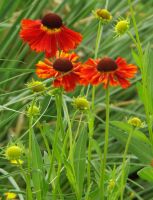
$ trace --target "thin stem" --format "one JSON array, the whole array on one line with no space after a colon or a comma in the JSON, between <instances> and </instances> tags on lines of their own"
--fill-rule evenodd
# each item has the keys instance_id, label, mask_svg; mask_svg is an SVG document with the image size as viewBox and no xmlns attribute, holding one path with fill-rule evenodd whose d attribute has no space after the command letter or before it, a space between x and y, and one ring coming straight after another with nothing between
<instances>
[{"instance_id":1,"label":"thin stem","mask_svg":"<svg viewBox=\"0 0 153 200\"><path fill-rule=\"evenodd\" d=\"M134 131L133 127L128 137L127 142L125 148L125 150L123 156L122 168L121 175L121 194L120 199L123 200L124 191L125 187L124 178L125 180L125 174L126 160L127 155L130 142Z\"/></svg>"},{"instance_id":2,"label":"thin stem","mask_svg":"<svg viewBox=\"0 0 153 200\"><path fill-rule=\"evenodd\" d=\"M94 58L96 59L98 55L99 48L102 35L103 28L102 23L103 22L99 21L97 34L96 41L95 53Z\"/></svg>"},{"instance_id":3,"label":"thin stem","mask_svg":"<svg viewBox=\"0 0 153 200\"><path fill-rule=\"evenodd\" d=\"M127 32L129 36L132 40L136 46L136 47L139 51L139 47L136 40L133 36L129 30L128 32ZM140 52L139 53L140 55ZM141 67L141 66L140 65L140 67Z\"/></svg>"},{"instance_id":4,"label":"thin stem","mask_svg":"<svg viewBox=\"0 0 153 200\"><path fill-rule=\"evenodd\" d=\"M108 88L106 90L106 115L105 130L105 136L104 151L102 162L102 168L100 180L100 187L102 191L101 192L101 199L104 199L104 183L105 177L106 165L107 157L108 149L109 133L109 119L110 105L109 107L110 96L109 85Z\"/></svg>"},{"instance_id":5,"label":"thin stem","mask_svg":"<svg viewBox=\"0 0 153 200\"><path fill-rule=\"evenodd\" d=\"M108 4L109 0L106 0L105 7L106 10L108 8Z\"/></svg>"},{"instance_id":6,"label":"thin stem","mask_svg":"<svg viewBox=\"0 0 153 200\"><path fill-rule=\"evenodd\" d=\"M57 117L57 123L56 127L55 138L53 146L52 161L50 172L52 172L53 165L54 161L55 153L55 149L58 143L59 134L60 130L63 134L63 128L62 113L62 93L57 96L56 97L56 101ZM59 160L57 173L57 177L54 190L53 193L53 200L56 200L57 198L57 190L60 189L60 183L59 185L60 180L60 176L61 162L63 161Z\"/></svg>"},{"instance_id":7,"label":"thin stem","mask_svg":"<svg viewBox=\"0 0 153 200\"><path fill-rule=\"evenodd\" d=\"M141 69L140 67L141 71L142 81L143 88L144 100L145 98L144 104L147 120L148 127L150 140L153 146L153 140L152 123L152 117L150 117L150 115L148 105L148 97L147 93L146 80L144 76L143 63L143 50L141 44L138 30L135 17L134 12L132 5L131 0L128 0L128 2L130 9L132 17L133 25L134 25L134 29L136 37L136 40L132 38L134 38L130 33L129 35L132 39L136 45L137 47L140 59Z\"/></svg>"},{"instance_id":8,"label":"thin stem","mask_svg":"<svg viewBox=\"0 0 153 200\"><path fill-rule=\"evenodd\" d=\"M28 167L27 182L27 199L31 200L34 198L32 198L31 183L30 185L31 179L31 165L32 153L31 155L32 150L31 152L32 146L32 128L33 118L34 117L30 116L29 121L29 151L28 155L29 153L28 158Z\"/></svg>"},{"instance_id":9,"label":"thin stem","mask_svg":"<svg viewBox=\"0 0 153 200\"><path fill-rule=\"evenodd\" d=\"M82 112L81 114L78 125L77 129L74 140L73 144L76 144L75 143L79 134L80 127L82 122L83 114ZM74 146L75 145L73 145L73 146Z\"/></svg>"},{"instance_id":10,"label":"thin stem","mask_svg":"<svg viewBox=\"0 0 153 200\"><path fill-rule=\"evenodd\" d=\"M48 141L46 136L41 126L41 124L39 124L39 126L40 132L44 141L48 154L50 161L50 165L52 162L52 156ZM51 167L48 174L48 182L50 180L51 176L51 171L52 173L51 169Z\"/></svg>"},{"instance_id":11,"label":"thin stem","mask_svg":"<svg viewBox=\"0 0 153 200\"><path fill-rule=\"evenodd\" d=\"M33 122L33 119L32 112L29 116L29 144L28 159L28 168L27 183L27 192L28 200L32 200L33 199L32 197L31 184L30 186L31 178L31 168L32 152L32 138L33 130L32 126ZM33 107L35 103L36 98L34 98L31 105L31 112L33 109Z\"/></svg>"},{"instance_id":12,"label":"thin stem","mask_svg":"<svg viewBox=\"0 0 153 200\"><path fill-rule=\"evenodd\" d=\"M141 44L138 30L137 25L134 14L134 11L132 5L131 0L128 0L128 2L130 9L132 17L133 25L134 25L134 29L135 33L138 46L139 54L140 54L141 64L143 63L143 58L142 60L143 56L143 52Z\"/></svg>"},{"instance_id":13,"label":"thin stem","mask_svg":"<svg viewBox=\"0 0 153 200\"><path fill-rule=\"evenodd\" d=\"M56 180L56 184L54 192L53 197L56 198L56 193L59 188L59 179L62 167L61 161L58 166L57 174L56 178L57 176ZM69 135L67 134L65 134L65 138L63 140L63 144L61 154L62 161L64 158L63 157L65 153L66 149L66 146ZM75 112L72 118L71 122L71 126L72 126L75 119L76 113L78 112Z\"/></svg>"},{"instance_id":14,"label":"thin stem","mask_svg":"<svg viewBox=\"0 0 153 200\"><path fill-rule=\"evenodd\" d=\"M32 193L29 180L28 177L25 172L23 168L21 163L20 163L18 159L16 161L18 165L18 166L20 169L25 179L27 186L27 199L30 198L32 199Z\"/></svg>"},{"instance_id":15,"label":"thin stem","mask_svg":"<svg viewBox=\"0 0 153 200\"><path fill-rule=\"evenodd\" d=\"M62 104L61 102L62 94L59 94L59 96L57 95L56 94L55 98L57 113L57 121L56 125L55 136L53 144L52 156L50 168L49 174L51 174L51 173L53 169L54 161L55 153L55 149L58 142L59 132L61 130L59 130L62 125L61 122L61 118Z\"/></svg>"},{"instance_id":16,"label":"thin stem","mask_svg":"<svg viewBox=\"0 0 153 200\"><path fill-rule=\"evenodd\" d=\"M72 127L69 115L66 103L64 100L63 104L65 112L65 116L68 124L68 131L69 139L70 145L69 143L70 147L69 154L70 162L72 166L73 169L73 138L72 131Z\"/></svg>"},{"instance_id":17,"label":"thin stem","mask_svg":"<svg viewBox=\"0 0 153 200\"><path fill-rule=\"evenodd\" d=\"M89 136L88 153L88 159L87 174L87 178L88 188L90 187L91 183L90 184L91 180L91 156L92 146L91 148L93 133L94 135L94 116L93 114L95 110L95 91L96 87L94 85L92 88L92 102L91 109L88 116L89 120L88 119L89 132ZM99 48L102 35L103 28L102 25L101 21L99 21L98 29L97 34L96 42L95 53L94 58L96 59L97 57Z\"/></svg>"}]
</instances>

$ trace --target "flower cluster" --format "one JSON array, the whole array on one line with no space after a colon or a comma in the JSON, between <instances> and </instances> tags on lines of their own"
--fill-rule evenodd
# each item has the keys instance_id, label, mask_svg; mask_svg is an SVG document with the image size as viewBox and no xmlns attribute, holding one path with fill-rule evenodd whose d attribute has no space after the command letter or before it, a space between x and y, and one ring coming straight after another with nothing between
<instances>
[{"instance_id":1,"label":"flower cluster","mask_svg":"<svg viewBox=\"0 0 153 200\"><path fill-rule=\"evenodd\" d=\"M115 59L109 57L105 57L94 59L90 58L83 64L79 59L79 57L76 53L68 51L75 49L79 45L82 40L82 36L81 34L70 29L64 24L62 18L58 15L54 13L48 13L40 20L23 19L21 23L21 27L20 36L23 40L23 41L28 43L32 50L34 50L37 52L44 52L46 56L43 61L39 61L36 65L36 73L39 78L46 79L53 79L53 86L63 88L67 92L73 91L77 85L81 85L86 86L90 84L93 85L97 85L102 84L105 89L109 86L121 86L122 88L126 88L130 86L129 79L133 78L137 71L137 67L132 64L128 64L125 59L119 57ZM105 9L99 9L92 13L104 24L107 24L112 18L110 12ZM115 27L115 32L119 35L121 35L128 30L129 24L126 20L119 20ZM46 87L40 82L33 82L28 85L35 92L42 90Z\"/></svg>"}]
</instances>

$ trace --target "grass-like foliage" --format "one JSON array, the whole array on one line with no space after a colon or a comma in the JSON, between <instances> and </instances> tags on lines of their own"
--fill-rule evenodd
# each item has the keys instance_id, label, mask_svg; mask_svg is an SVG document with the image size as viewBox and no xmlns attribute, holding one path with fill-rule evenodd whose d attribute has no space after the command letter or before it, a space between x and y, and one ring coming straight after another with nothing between
<instances>
[{"instance_id":1,"label":"grass-like foliage","mask_svg":"<svg viewBox=\"0 0 153 200\"><path fill-rule=\"evenodd\" d=\"M145 200L151 200L153 196L153 80L153 17L152 10L153 0L105 0L101 1L85 0L0 0L0 154L1 158L0 167L0 200L16 199L23 200L85 200L128 200L132 199Z\"/></svg>"}]
</instances>

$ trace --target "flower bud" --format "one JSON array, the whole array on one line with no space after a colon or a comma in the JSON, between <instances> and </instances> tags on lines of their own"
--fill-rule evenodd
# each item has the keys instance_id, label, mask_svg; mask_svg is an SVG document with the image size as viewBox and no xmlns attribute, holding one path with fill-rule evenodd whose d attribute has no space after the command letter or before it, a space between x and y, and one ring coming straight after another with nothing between
<instances>
[{"instance_id":1,"label":"flower bud","mask_svg":"<svg viewBox=\"0 0 153 200\"><path fill-rule=\"evenodd\" d=\"M133 192L131 192L129 196L130 199L134 199L135 197L135 193Z\"/></svg>"},{"instance_id":2,"label":"flower bud","mask_svg":"<svg viewBox=\"0 0 153 200\"><path fill-rule=\"evenodd\" d=\"M15 193L11 192L6 192L5 194L6 200L8 200L15 199L17 195Z\"/></svg>"},{"instance_id":3,"label":"flower bud","mask_svg":"<svg viewBox=\"0 0 153 200\"><path fill-rule=\"evenodd\" d=\"M125 20L121 19L123 20L119 20L115 26L115 31L117 36L120 36L124 34L128 31L129 27L129 21L124 19Z\"/></svg>"},{"instance_id":4,"label":"flower bud","mask_svg":"<svg viewBox=\"0 0 153 200\"><path fill-rule=\"evenodd\" d=\"M27 115L29 116L33 116L34 117L39 115L40 113L40 107L38 107L35 103L34 105L30 105L27 109Z\"/></svg>"},{"instance_id":5,"label":"flower bud","mask_svg":"<svg viewBox=\"0 0 153 200\"><path fill-rule=\"evenodd\" d=\"M27 83L28 84L26 84L29 89L32 90L33 93L43 92L47 89L46 88L43 82L39 81L36 81L32 79L32 81Z\"/></svg>"},{"instance_id":6,"label":"flower bud","mask_svg":"<svg viewBox=\"0 0 153 200\"><path fill-rule=\"evenodd\" d=\"M5 153L6 158L11 161L12 160L19 160L23 153L23 148L19 147L21 146L14 145L10 145L12 146L7 147Z\"/></svg>"},{"instance_id":7,"label":"flower bud","mask_svg":"<svg viewBox=\"0 0 153 200\"><path fill-rule=\"evenodd\" d=\"M143 127L143 123L140 119L136 117L133 117L128 120L128 124L132 125L132 126L140 128L141 127Z\"/></svg>"},{"instance_id":8,"label":"flower bud","mask_svg":"<svg viewBox=\"0 0 153 200\"><path fill-rule=\"evenodd\" d=\"M108 185L108 190L113 190L115 186L115 180L114 179L110 179Z\"/></svg>"},{"instance_id":9,"label":"flower bud","mask_svg":"<svg viewBox=\"0 0 153 200\"><path fill-rule=\"evenodd\" d=\"M74 98L73 103L72 103L75 108L81 111L88 110L90 106L90 104L88 100L84 97L76 97L78 98Z\"/></svg>"},{"instance_id":10,"label":"flower bud","mask_svg":"<svg viewBox=\"0 0 153 200\"><path fill-rule=\"evenodd\" d=\"M94 11L93 12L94 16L99 20L103 23L101 24L106 24L110 22L112 20L112 16L110 12L106 9L98 9Z\"/></svg>"},{"instance_id":11,"label":"flower bud","mask_svg":"<svg viewBox=\"0 0 153 200\"><path fill-rule=\"evenodd\" d=\"M11 163L17 165L22 165L23 164L23 160L19 159L17 160L10 160Z\"/></svg>"}]
</instances>

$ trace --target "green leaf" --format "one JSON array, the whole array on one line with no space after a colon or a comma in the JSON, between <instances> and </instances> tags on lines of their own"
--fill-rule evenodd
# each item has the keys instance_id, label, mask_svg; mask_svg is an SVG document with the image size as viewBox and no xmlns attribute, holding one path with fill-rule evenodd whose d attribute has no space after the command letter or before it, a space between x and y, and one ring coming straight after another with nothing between
<instances>
[{"instance_id":1,"label":"green leaf","mask_svg":"<svg viewBox=\"0 0 153 200\"><path fill-rule=\"evenodd\" d=\"M83 186L84 179L85 175L86 165L86 149L87 137L87 133L85 132L80 132L80 134L77 142L75 147L74 154L74 165L76 181L78 185L80 196L82 196Z\"/></svg>"},{"instance_id":2,"label":"green leaf","mask_svg":"<svg viewBox=\"0 0 153 200\"><path fill-rule=\"evenodd\" d=\"M153 51L150 46L149 44L145 50L143 66L143 95L145 100L144 102L146 110L147 111L149 115L153 115L153 86L152 82L153 72L153 67L150 66L153 66Z\"/></svg>"},{"instance_id":3,"label":"green leaf","mask_svg":"<svg viewBox=\"0 0 153 200\"><path fill-rule=\"evenodd\" d=\"M38 143L34 134L33 132L32 137L32 157L31 161L32 169L32 179L35 191L34 191L36 194L37 200L42 200L43 198L43 196L46 190L46 186L44 178L45 176L43 172L43 160Z\"/></svg>"},{"instance_id":4,"label":"green leaf","mask_svg":"<svg viewBox=\"0 0 153 200\"><path fill-rule=\"evenodd\" d=\"M140 67L141 65L139 56L132 48L132 52L131 50L133 58L137 65L138 66Z\"/></svg>"},{"instance_id":5,"label":"green leaf","mask_svg":"<svg viewBox=\"0 0 153 200\"><path fill-rule=\"evenodd\" d=\"M153 157L153 150L152 146L149 141L147 137L140 131L134 131L133 136L130 143L129 147L129 151L133 154L138 157L141 162L146 163L150 163ZM114 121L110 123L120 129L115 129L117 128L110 128L112 129L111 134L116 138L124 145L125 145L130 131L131 131L131 129L128 124L127 124L123 122ZM122 130L126 131L121 133L120 128Z\"/></svg>"},{"instance_id":6,"label":"green leaf","mask_svg":"<svg viewBox=\"0 0 153 200\"><path fill-rule=\"evenodd\" d=\"M75 175L74 175L72 167L69 162L65 159L64 160L63 159L66 170L66 174L69 181L74 189L75 190L76 183L75 180Z\"/></svg>"},{"instance_id":7,"label":"green leaf","mask_svg":"<svg viewBox=\"0 0 153 200\"><path fill-rule=\"evenodd\" d=\"M145 167L139 171L138 171L137 175L138 173L139 177L143 179L144 180L148 181L149 182L153 182L153 167L149 166L147 167Z\"/></svg>"},{"instance_id":8,"label":"green leaf","mask_svg":"<svg viewBox=\"0 0 153 200\"><path fill-rule=\"evenodd\" d=\"M136 85L139 97L144 104L144 99L143 90L142 83L141 82L137 82Z\"/></svg>"},{"instance_id":9,"label":"green leaf","mask_svg":"<svg viewBox=\"0 0 153 200\"><path fill-rule=\"evenodd\" d=\"M132 129L131 125L127 124L129 123L117 121L112 121L111 124L129 133L130 131L131 133ZM135 130L133 134L133 137L138 139L139 140L140 140L146 143L150 144L150 141L149 140L144 133L138 130Z\"/></svg>"}]
</instances>

